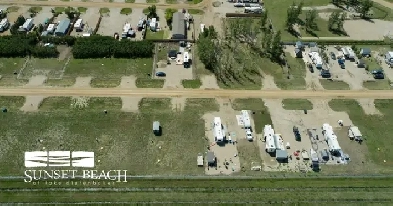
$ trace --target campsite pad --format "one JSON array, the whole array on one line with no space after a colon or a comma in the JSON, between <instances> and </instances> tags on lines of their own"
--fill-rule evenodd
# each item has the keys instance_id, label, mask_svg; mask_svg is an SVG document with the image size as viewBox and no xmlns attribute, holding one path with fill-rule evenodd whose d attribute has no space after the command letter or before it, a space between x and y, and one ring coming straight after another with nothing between
<instances>
[{"instance_id":1,"label":"campsite pad","mask_svg":"<svg viewBox=\"0 0 393 206\"><path fill-rule=\"evenodd\" d=\"M238 126L244 126L244 122L243 117L242 115L236 115L237 123L238 121Z\"/></svg>"}]
</instances>

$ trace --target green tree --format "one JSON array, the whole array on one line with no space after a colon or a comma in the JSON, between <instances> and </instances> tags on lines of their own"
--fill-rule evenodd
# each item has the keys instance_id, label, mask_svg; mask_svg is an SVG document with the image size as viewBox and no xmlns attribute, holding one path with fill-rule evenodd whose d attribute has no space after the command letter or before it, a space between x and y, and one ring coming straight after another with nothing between
<instances>
[{"instance_id":1,"label":"green tree","mask_svg":"<svg viewBox=\"0 0 393 206\"><path fill-rule=\"evenodd\" d=\"M205 66L205 68L213 72L216 70L218 65L217 66L218 61L215 49L215 45L213 41L208 37L201 36L198 40L197 43L197 52L200 60Z\"/></svg>"},{"instance_id":2,"label":"green tree","mask_svg":"<svg viewBox=\"0 0 393 206\"><path fill-rule=\"evenodd\" d=\"M317 15L318 15L316 10L315 9L311 9L313 10L309 10L306 14L305 25L307 31L314 30L316 30L318 28L316 23L315 21L317 17Z\"/></svg>"},{"instance_id":3,"label":"green tree","mask_svg":"<svg viewBox=\"0 0 393 206\"><path fill-rule=\"evenodd\" d=\"M165 18L168 26L171 26L173 17L173 14L177 12L177 11L178 10L169 8L165 10Z\"/></svg>"},{"instance_id":4,"label":"green tree","mask_svg":"<svg viewBox=\"0 0 393 206\"><path fill-rule=\"evenodd\" d=\"M371 0L364 0L360 2L360 11L359 11L361 14L362 18L366 18L366 17L370 10L373 6L373 1Z\"/></svg>"},{"instance_id":5,"label":"green tree","mask_svg":"<svg viewBox=\"0 0 393 206\"><path fill-rule=\"evenodd\" d=\"M293 31L293 27L297 22L298 14L297 16L297 11L295 3L293 3L293 5L287 9L287 16L286 23L286 27L288 31Z\"/></svg>"},{"instance_id":6,"label":"green tree","mask_svg":"<svg viewBox=\"0 0 393 206\"><path fill-rule=\"evenodd\" d=\"M332 0L332 4L339 6L345 1L342 0Z\"/></svg>"},{"instance_id":7,"label":"green tree","mask_svg":"<svg viewBox=\"0 0 393 206\"><path fill-rule=\"evenodd\" d=\"M150 18L158 18L156 7L157 6L153 5L148 7L148 12L147 17Z\"/></svg>"},{"instance_id":8,"label":"green tree","mask_svg":"<svg viewBox=\"0 0 393 206\"><path fill-rule=\"evenodd\" d=\"M330 30L334 30L335 28L335 27L340 20L340 13L336 11L334 11L334 13L333 11L329 17L328 24L328 29Z\"/></svg>"},{"instance_id":9,"label":"green tree","mask_svg":"<svg viewBox=\"0 0 393 206\"><path fill-rule=\"evenodd\" d=\"M267 30L264 34L264 36L261 43L263 45L261 45L264 50L268 55L271 51L272 38L273 36L271 30Z\"/></svg>"},{"instance_id":10,"label":"green tree","mask_svg":"<svg viewBox=\"0 0 393 206\"><path fill-rule=\"evenodd\" d=\"M299 3L296 7L296 21L299 21L299 17L302 13L304 5L304 2L303 1Z\"/></svg>"},{"instance_id":11,"label":"green tree","mask_svg":"<svg viewBox=\"0 0 393 206\"><path fill-rule=\"evenodd\" d=\"M268 14L266 9L263 13L262 11L261 19L260 17L261 26L264 30L265 27L268 19Z\"/></svg>"},{"instance_id":12,"label":"green tree","mask_svg":"<svg viewBox=\"0 0 393 206\"><path fill-rule=\"evenodd\" d=\"M65 8L64 12L68 17L71 21L73 19L77 16L78 12L75 8L71 7L66 7L68 8Z\"/></svg>"},{"instance_id":13,"label":"green tree","mask_svg":"<svg viewBox=\"0 0 393 206\"><path fill-rule=\"evenodd\" d=\"M281 56L284 52L283 51L283 47L281 43L281 31L278 31L274 36L271 45L271 50L270 52L272 60L278 62L281 60Z\"/></svg>"}]
</instances>

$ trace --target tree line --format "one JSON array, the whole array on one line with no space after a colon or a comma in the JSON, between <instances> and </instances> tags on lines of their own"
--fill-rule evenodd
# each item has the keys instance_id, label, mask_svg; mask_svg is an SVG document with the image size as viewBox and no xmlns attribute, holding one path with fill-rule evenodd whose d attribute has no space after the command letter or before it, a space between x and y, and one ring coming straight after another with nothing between
<instances>
[{"instance_id":1,"label":"tree line","mask_svg":"<svg viewBox=\"0 0 393 206\"><path fill-rule=\"evenodd\" d=\"M88 38L79 37L76 40L72 50L73 57L77 59L114 57L117 58L144 58L153 56L153 52L154 46L153 42L144 40L145 41L118 41L112 37L95 35Z\"/></svg>"},{"instance_id":2,"label":"tree line","mask_svg":"<svg viewBox=\"0 0 393 206\"><path fill-rule=\"evenodd\" d=\"M246 79L252 75L261 75L260 61L271 61L276 63L283 64L283 47L281 43L281 31L274 32L272 26L268 21L267 12L264 12L259 19L237 18L223 19L222 24L222 34L217 33L214 27L210 26L200 33L197 43L197 53L201 62L206 66L204 67L214 73L218 81L223 83L229 85L232 80L239 81L242 79Z\"/></svg>"},{"instance_id":3,"label":"tree line","mask_svg":"<svg viewBox=\"0 0 393 206\"><path fill-rule=\"evenodd\" d=\"M59 53L56 48L52 47L45 47L41 45L37 45L38 41L39 41L37 37L33 34L29 35L20 35L4 36L0 37L0 57L10 58L32 56L39 58L44 58L57 57Z\"/></svg>"},{"instance_id":4,"label":"tree line","mask_svg":"<svg viewBox=\"0 0 393 206\"><path fill-rule=\"evenodd\" d=\"M300 18L300 17L303 12L303 7L305 3L301 2L298 4L293 3L287 10L286 27L287 31L295 36L300 36L299 31L295 30L295 25L305 26L306 32L313 34L313 31L319 31L318 25L316 21L318 17L318 13L316 9L313 9L306 11L304 20ZM365 19L369 18L368 14L373 6L372 0L350 0L346 1L342 0L332 0L332 3L339 7L343 7L343 3L347 8L351 7L355 9L360 15L360 17ZM328 24L328 30L335 33L346 34L343 26L344 22L347 17L347 13L343 11L333 11L329 17Z\"/></svg>"}]
</instances>

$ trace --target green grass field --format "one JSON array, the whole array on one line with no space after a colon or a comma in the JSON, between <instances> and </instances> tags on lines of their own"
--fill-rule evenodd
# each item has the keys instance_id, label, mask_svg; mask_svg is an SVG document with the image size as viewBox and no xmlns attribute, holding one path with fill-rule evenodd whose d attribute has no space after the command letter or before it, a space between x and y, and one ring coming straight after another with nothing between
<instances>
[{"instance_id":1,"label":"green grass field","mask_svg":"<svg viewBox=\"0 0 393 206\"><path fill-rule=\"evenodd\" d=\"M17 79L17 75L21 69L23 66L26 60L23 58L0 58L0 75L2 76L0 80L0 86L9 86L22 85L26 83L28 82L24 80L19 80ZM14 74L15 71L17 74Z\"/></svg>"},{"instance_id":2,"label":"green grass field","mask_svg":"<svg viewBox=\"0 0 393 206\"><path fill-rule=\"evenodd\" d=\"M163 30L159 30L161 31L154 32L150 30L145 31L147 32L146 35L146 39L153 39L151 40L160 39L164 39L164 37L165 31Z\"/></svg>"},{"instance_id":3,"label":"green grass field","mask_svg":"<svg viewBox=\"0 0 393 206\"><path fill-rule=\"evenodd\" d=\"M313 105L309 100L305 99L285 99L282 101L283 107L286 110L311 110L313 109Z\"/></svg>"},{"instance_id":4,"label":"green grass field","mask_svg":"<svg viewBox=\"0 0 393 206\"><path fill-rule=\"evenodd\" d=\"M101 161L96 165L96 169L128 169L129 175L152 174L181 175L188 174L203 174L205 169L196 167L195 162L196 154L205 150L204 130L204 122L201 115L210 110L218 111L218 106L213 99L187 99L184 112L173 112L170 103L170 99L142 99L139 104L139 113L125 113L120 111L122 102L120 98L88 98L52 97L43 100L38 112L32 113L19 112L18 108L23 105L24 98L16 98L0 97L0 105L9 109L9 113L0 113L0 123L3 129L0 133L0 163L0 175L23 175L23 156L25 151L33 151L40 150L44 147L48 150L67 150L92 151L96 152L96 159ZM154 136L152 130L152 122L156 120L160 121L163 129L163 135L159 137ZM104 114L103 110L107 110L109 114ZM37 140L43 139L42 143Z\"/></svg>"},{"instance_id":5,"label":"green grass field","mask_svg":"<svg viewBox=\"0 0 393 206\"><path fill-rule=\"evenodd\" d=\"M392 131L391 123L393 119L392 111L393 107L392 104L392 100L374 100L375 107L384 115L366 115L363 110L355 100L333 100L328 103L332 109L336 111L342 111L347 112L350 118L355 125L358 126L365 140L369 153L368 153L370 160L384 168L392 168L393 164L389 159L393 158L393 154L391 151L390 146L393 142L392 138L389 138ZM382 162L387 159L386 163Z\"/></svg>"},{"instance_id":6,"label":"green grass field","mask_svg":"<svg viewBox=\"0 0 393 206\"><path fill-rule=\"evenodd\" d=\"M350 89L349 85L345 82L344 81L340 81L334 80L336 81L324 79L320 79L319 81L323 87L324 89L329 90L348 90Z\"/></svg>"},{"instance_id":7,"label":"green grass field","mask_svg":"<svg viewBox=\"0 0 393 206\"><path fill-rule=\"evenodd\" d=\"M15 192L16 188L30 188L19 182L2 182L0 188L6 188L13 187L15 191L4 191L0 190L0 202L19 202L40 203L61 202L68 203L93 201L98 202L159 202L176 203L174 202L207 203L219 202L234 203L239 203L254 202L270 204L276 204L284 202L294 204L302 202L302 205L310 205L320 201L323 204L331 203L338 204L342 202L353 201L359 204L367 202L382 203L386 203L393 200L391 195L393 183L392 178L379 178L375 179L367 178L360 178L308 179L303 178L299 179L229 179L213 180L209 179L191 180L187 179L183 180L170 179L140 180L137 179L126 183L116 185L118 191L110 191L103 193L92 192L77 190L72 192L60 189L58 185L50 188L58 188L61 190L55 191L44 190L49 187L40 185L35 187L39 191L33 192L26 191L22 192ZM123 187L134 188L139 188L141 192L120 192ZM149 188L161 188L169 191L148 191Z\"/></svg>"},{"instance_id":8,"label":"green grass field","mask_svg":"<svg viewBox=\"0 0 393 206\"><path fill-rule=\"evenodd\" d=\"M202 83L201 82L199 79L195 79L191 80L182 80L182 84L184 88L193 88L195 89L200 88Z\"/></svg>"},{"instance_id":9,"label":"green grass field","mask_svg":"<svg viewBox=\"0 0 393 206\"><path fill-rule=\"evenodd\" d=\"M370 90L389 90L393 88L390 85L390 81L387 79L380 79L382 80L367 81L363 82L363 87Z\"/></svg>"}]
</instances>

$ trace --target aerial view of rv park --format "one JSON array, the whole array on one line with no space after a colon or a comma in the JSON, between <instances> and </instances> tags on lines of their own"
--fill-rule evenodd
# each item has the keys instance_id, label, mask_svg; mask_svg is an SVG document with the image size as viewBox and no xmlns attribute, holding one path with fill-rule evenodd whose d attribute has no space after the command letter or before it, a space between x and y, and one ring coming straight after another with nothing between
<instances>
[{"instance_id":1,"label":"aerial view of rv park","mask_svg":"<svg viewBox=\"0 0 393 206\"><path fill-rule=\"evenodd\" d=\"M393 0L140 0L0 0L0 204L75 204L98 205L126 204L205 205L221 204L328 205L391 205L393 201L393 137Z\"/></svg>"}]
</instances>

